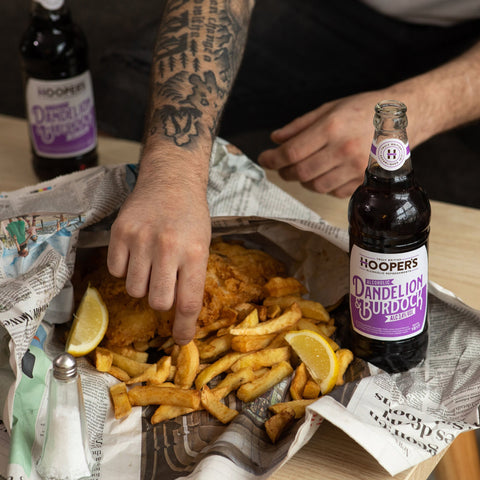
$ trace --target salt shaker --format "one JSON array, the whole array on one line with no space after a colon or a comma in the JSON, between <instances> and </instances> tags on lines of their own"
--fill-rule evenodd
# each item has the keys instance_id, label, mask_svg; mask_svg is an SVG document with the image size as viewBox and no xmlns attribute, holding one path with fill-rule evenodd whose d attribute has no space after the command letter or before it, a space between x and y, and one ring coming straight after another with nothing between
<instances>
[{"instance_id":1,"label":"salt shaker","mask_svg":"<svg viewBox=\"0 0 480 480\"><path fill-rule=\"evenodd\" d=\"M88 443L88 436L80 377L77 372L76 358L67 353L62 353L54 359L49 382L49 391L47 413L47 420L43 446L41 455L36 465L37 471L43 480L77 480L91 477L94 461Z\"/></svg>"}]
</instances>

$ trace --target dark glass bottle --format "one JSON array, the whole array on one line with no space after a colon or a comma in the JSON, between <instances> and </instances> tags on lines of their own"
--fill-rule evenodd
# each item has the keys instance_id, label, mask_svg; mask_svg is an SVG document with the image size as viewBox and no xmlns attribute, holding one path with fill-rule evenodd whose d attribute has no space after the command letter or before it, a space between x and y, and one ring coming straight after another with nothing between
<instances>
[{"instance_id":1,"label":"dark glass bottle","mask_svg":"<svg viewBox=\"0 0 480 480\"><path fill-rule=\"evenodd\" d=\"M350 199L348 215L349 219L350 251L350 280L351 346L353 353L390 373L408 370L418 364L425 358L428 341L428 241L431 210L429 201L424 191L415 181L406 131L407 124L406 105L396 101L383 101L376 105L374 119L375 133L363 184L359 186Z\"/></svg>"},{"instance_id":2,"label":"dark glass bottle","mask_svg":"<svg viewBox=\"0 0 480 480\"><path fill-rule=\"evenodd\" d=\"M30 22L21 40L20 49L24 78L26 110L31 145L33 166L36 174L42 180L97 165L97 131L92 82L88 66L86 38L79 27L72 22L71 14L64 0L32 0L31 7Z\"/></svg>"}]
</instances>

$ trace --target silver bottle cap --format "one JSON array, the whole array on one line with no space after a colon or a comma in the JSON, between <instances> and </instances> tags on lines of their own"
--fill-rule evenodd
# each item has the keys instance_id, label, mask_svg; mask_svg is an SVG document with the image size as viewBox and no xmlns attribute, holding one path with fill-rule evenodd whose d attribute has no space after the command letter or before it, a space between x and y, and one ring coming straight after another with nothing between
<instances>
[{"instance_id":1,"label":"silver bottle cap","mask_svg":"<svg viewBox=\"0 0 480 480\"><path fill-rule=\"evenodd\" d=\"M77 369L76 360L71 354L65 352L58 355L53 361L53 376L60 380L65 380L70 379L75 377L77 373Z\"/></svg>"}]
</instances>

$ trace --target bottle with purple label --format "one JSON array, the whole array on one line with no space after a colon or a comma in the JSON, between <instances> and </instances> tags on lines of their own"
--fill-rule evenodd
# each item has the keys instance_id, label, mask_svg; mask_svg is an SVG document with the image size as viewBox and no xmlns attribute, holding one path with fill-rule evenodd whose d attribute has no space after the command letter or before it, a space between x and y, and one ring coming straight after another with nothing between
<instances>
[{"instance_id":1,"label":"bottle with purple label","mask_svg":"<svg viewBox=\"0 0 480 480\"><path fill-rule=\"evenodd\" d=\"M405 371L417 365L425 358L428 341L428 241L431 210L427 195L415 180L406 131L407 124L406 105L396 101L382 101L375 106L374 124L375 130L368 164L363 182L351 197L348 210L350 243L350 314L351 318L350 341L353 353L390 373Z\"/></svg>"},{"instance_id":2,"label":"bottle with purple label","mask_svg":"<svg viewBox=\"0 0 480 480\"><path fill-rule=\"evenodd\" d=\"M28 124L34 170L38 177L42 180L97 165L97 130L92 82L88 66L86 38L81 30L73 21L65 0L32 0L29 24L21 39L20 50L24 76L26 113Z\"/></svg>"}]
</instances>

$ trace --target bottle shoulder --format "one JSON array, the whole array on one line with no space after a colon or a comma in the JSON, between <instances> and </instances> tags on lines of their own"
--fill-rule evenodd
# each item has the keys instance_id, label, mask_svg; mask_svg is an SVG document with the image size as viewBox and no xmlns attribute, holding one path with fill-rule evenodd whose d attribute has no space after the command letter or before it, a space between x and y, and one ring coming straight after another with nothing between
<instances>
[{"instance_id":1,"label":"bottle shoulder","mask_svg":"<svg viewBox=\"0 0 480 480\"><path fill-rule=\"evenodd\" d=\"M43 25L38 26L33 23L27 28L20 41L20 54L26 75L42 78L54 78L75 75L81 73L87 69L87 43L84 33L74 24L64 25L60 28Z\"/></svg>"},{"instance_id":2,"label":"bottle shoulder","mask_svg":"<svg viewBox=\"0 0 480 480\"><path fill-rule=\"evenodd\" d=\"M424 190L414 182L402 186L398 185L394 188L379 188L365 183L356 189L350 200L348 209L349 229L351 241L364 243L374 247L381 251L394 245L410 248L412 243L423 243L428 239L431 214L430 202Z\"/></svg>"}]
</instances>

